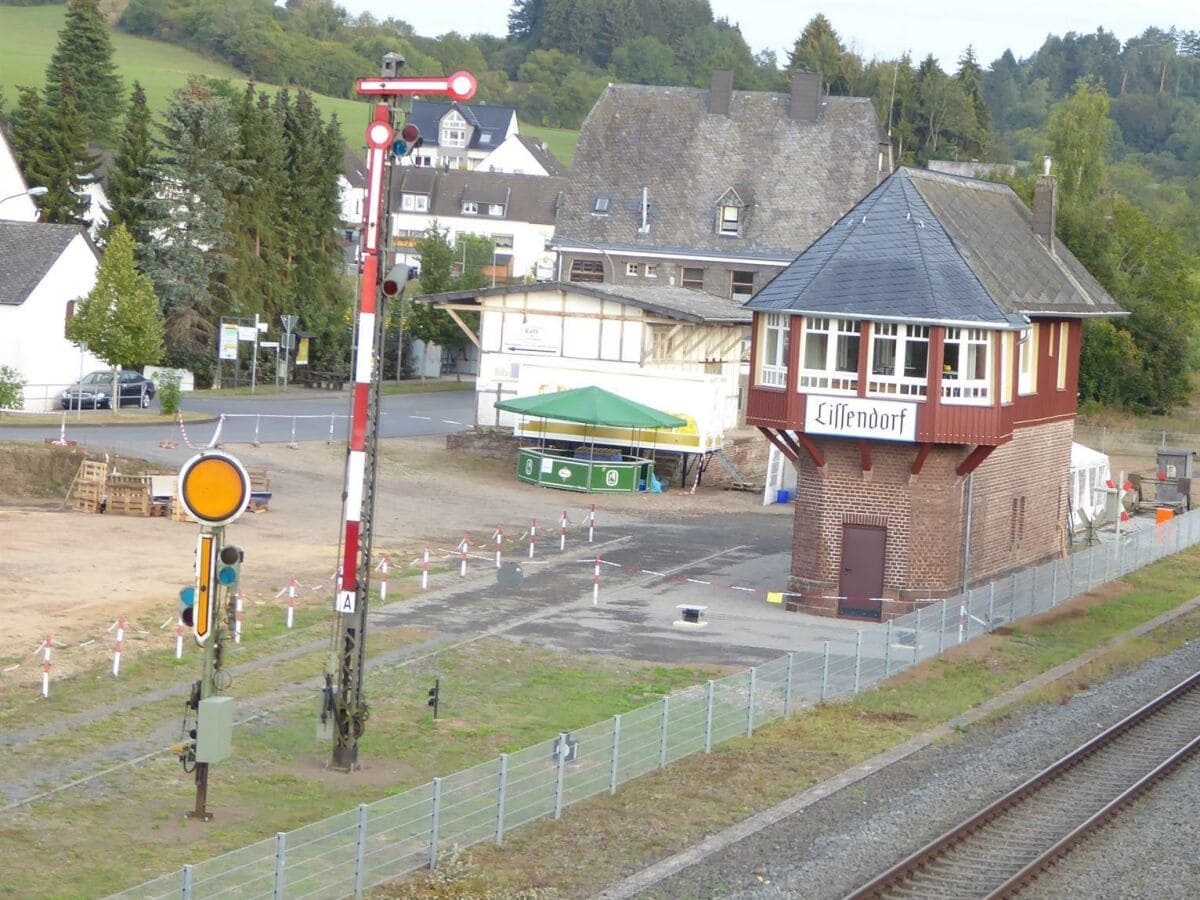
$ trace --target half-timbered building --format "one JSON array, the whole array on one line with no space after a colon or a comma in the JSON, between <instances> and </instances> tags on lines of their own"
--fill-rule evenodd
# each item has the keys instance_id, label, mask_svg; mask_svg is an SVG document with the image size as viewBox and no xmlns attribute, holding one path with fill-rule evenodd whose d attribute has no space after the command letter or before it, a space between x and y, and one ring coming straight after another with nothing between
<instances>
[{"instance_id":1,"label":"half-timbered building","mask_svg":"<svg viewBox=\"0 0 1200 900\"><path fill-rule=\"evenodd\" d=\"M924 598L944 597L1059 552L1065 519L1082 324L1088 318L1121 315L1118 305L1054 235L1056 180L1047 172L1038 178L1033 212L1005 185L902 167L866 196L747 304L754 311L748 420L798 467L791 582L805 609L872 615L905 611Z\"/></svg>"}]
</instances>

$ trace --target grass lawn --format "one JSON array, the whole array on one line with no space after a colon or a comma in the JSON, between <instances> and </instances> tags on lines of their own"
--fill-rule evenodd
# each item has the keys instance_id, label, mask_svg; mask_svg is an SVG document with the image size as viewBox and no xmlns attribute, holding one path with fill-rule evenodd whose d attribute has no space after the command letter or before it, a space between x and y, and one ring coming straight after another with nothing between
<instances>
[{"instance_id":1,"label":"grass lawn","mask_svg":"<svg viewBox=\"0 0 1200 900\"><path fill-rule=\"evenodd\" d=\"M520 128L521 132L534 136L545 142L554 156L567 166L571 166L579 137L579 132L575 130L560 129L521 123Z\"/></svg>"},{"instance_id":2,"label":"grass lawn","mask_svg":"<svg viewBox=\"0 0 1200 900\"><path fill-rule=\"evenodd\" d=\"M151 109L156 113L162 112L172 91L184 86L190 74L228 79L241 89L248 77L227 64L212 60L173 44L133 36L113 29L114 59L127 91L135 79L142 82ZM65 17L65 5L31 7L0 7L3 26L0 30L0 89L6 96L8 110L16 107L16 85L41 85ZM343 134L352 145L357 145L369 116L369 105L364 102L313 95L326 118L336 111L343 128ZM258 87L273 93L278 87L261 82Z\"/></svg>"}]
</instances>

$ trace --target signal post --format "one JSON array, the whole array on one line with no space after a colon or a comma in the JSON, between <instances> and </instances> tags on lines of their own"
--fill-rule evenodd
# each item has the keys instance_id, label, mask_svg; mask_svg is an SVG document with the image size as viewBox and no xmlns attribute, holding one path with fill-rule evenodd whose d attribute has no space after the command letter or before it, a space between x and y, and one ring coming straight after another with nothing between
<instances>
[{"instance_id":1,"label":"signal post","mask_svg":"<svg viewBox=\"0 0 1200 900\"><path fill-rule=\"evenodd\" d=\"M180 591L180 621L192 629L195 640L204 652L201 679L195 683L185 709L184 740L178 749L185 772L195 772L196 797L194 809L187 816L207 821L213 817L206 807L209 765L227 758L231 753L233 698L220 696L223 661L223 641L228 632L233 599L237 591L243 552L238 546L224 543L225 527L241 516L250 500L250 480L239 460L222 452L204 451L184 464L178 478L178 498L189 514L201 524L196 553L196 582Z\"/></svg>"},{"instance_id":2,"label":"signal post","mask_svg":"<svg viewBox=\"0 0 1200 900\"><path fill-rule=\"evenodd\" d=\"M467 72L458 72L446 77L401 77L404 57L391 52L383 58L381 77L359 79L356 86L358 95L379 98L366 131L367 155L360 287L356 307L352 354L353 382L344 487L344 523L340 550L342 582L335 594L336 638L327 663L319 733L331 733L335 741L331 766L348 772L358 768L358 743L369 713L363 693L366 629L374 507L383 325L383 298L399 292L403 283L396 272L383 279L383 237L390 232L387 198L390 165L420 145L419 128L409 121L397 127L396 117L415 95L442 96L464 101L475 95L476 79Z\"/></svg>"}]
</instances>

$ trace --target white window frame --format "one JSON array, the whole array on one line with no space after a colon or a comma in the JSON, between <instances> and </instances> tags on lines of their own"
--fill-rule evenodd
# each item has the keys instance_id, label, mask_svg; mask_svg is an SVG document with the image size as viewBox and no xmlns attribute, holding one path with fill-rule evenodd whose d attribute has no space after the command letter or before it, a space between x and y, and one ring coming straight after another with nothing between
<instances>
[{"instance_id":1,"label":"white window frame","mask_svg":"<svg viewBox=\"0 0 1200 900\"><path fill-rule=\"evenodd\" d=\"M657 264L647 263L644 268L644 277L649 278L657 278Z\"/></svg>"},{"instance_id":2,"label":"white window frame","mask_svg":"<svg viewBox=\"0 0 1200 900\"><path fill-rule=\"evenodd\" d=\"M1022 329L1019 347L1018 374L1018 394L1022 396L1028 396L1036 393L1037 385L1037 360L1038 328L1037 324L1031 324L1030 328Z\"/></svg>"},{"instance_id":3,"label":"white window frame","mask_svg":"<svg viewBox=\"0 0 1200 900\"><path fill-rule=\"evenodd\" d=\"M495 217L504 217L505 208L503 204L488 204L488 215Z\"/></svg>"},{"instance_id":4,"label":"white window frame","mask_svg":"<svg viewBox=\"0 0 1200 900\"><path fill-rule=\"evenodd\" d=\"M445 147L462 149L466 147L467 124L465 119L455 111L451 111L441 122L439 144Z\"/></svg>"},{"instance_id":5,"label":"white window frame","mask_svg":"<svg viewBox=\"0 0 1200 900\"><path fill-rule=\"evenodd\" d=\"M941 393L942 399L946 404L971 405L989 405L992 399L991 386L995 352L994 345L995 331L979 328L947 327L944 334L943 347L943 373ZM964 373L965 364L981 351L984 355L982 376L972 375L968 378ZM950 364L945 362L947 355L946 351L952 344L958 348L959 370L951 370Z\"/></svg>"},{"instance_id":6,"label":"white window frame","mask_svg":"<svg viewBox=\"0 0 1200 900\"><path fill-rule=\"evenodd\" d=\"M609 197L605 195L595 197L592 213L600 215L607 215L609 211Z\"/></svg>"},{"instance_id":7,"label":"white window frame","mask_svg":"<svg viewBox=\"0 0 1200 900\"><path fill-rule=\"evenodd\" d=\"M1067 387L1067 374L1069 324L1065 321L1057 323L1059 334L1056 389L1063 392Z\"/></svg>"},{"instance_id":8,"label":"white window frame","mask_svg":"<svg viewBox=\"0 0 1200 900\"><path fill-rule=\"evenodd\" d=\"M479 212L478 203L474 201L463 201L461 211L463 215L478 215Z\"/></svg>"},{"instance_id":9,"label":"white window frame","mask_svg":"<svg viewBox=\"0 0 1200 900\"><path fill-rule=\"evenodd\" d=\"M739 236L741 228L741 208L732 204L724 204L719 207L718 224L718 234L726 236Z\"/></svg>"},{"instance_id":10,"label":"white window frame","mask_svg":"<svg viewBox=\"0 0 1200 900\"><path fill-rule=\"evenodd\" d=\"M401 210L411 212L427 212L429 197L425 194L403 193L401 200Z\"/></svg>"},{"instance_id":11,"label":"white window frame","mask_svg":"<svg viewBox=\"0 0 1200 900\"><path fill-rule=\"evenodd\" d=\"M786 387L787 381L788 357L790 342L791 316L781 313L762 314L760 326L760 348L756 384L771 387Z\"/></svg>"},{"instance_id":12,"label":"white window frame","mask_svg":"<svg viewBox=\"0 0 1200 900\"><path fill-rule=\"evenodd\" d=\"M639 264L636 262L627 262L625 268L625 275L628 277L637 277L640 273Z\"/></svg>"},{"instance_id":13,"label":"white window frame","mask_svg":"<svg viewBox=\"0 0 1200 900\"><path fill-rule=\"evenodd\" d=\"M796 387L801 392L817 391L833 393L853 394L857 392L858 380L858 361L861 354L860 326L858 320L840 319L829 317L805 318L801 339L800 369ZM844 341L859 340L859 352L855 356L853 370L836 368L839 350ZM808 367L810 336L825 335L823 368Z\"/></svg>"},{"instance_id":14,"label":"white window frame","mask_svg":"<svg viewBox=\"0 0 1200 900\"><path fill-rule=\"evenodd\" d=\"M1012 403L1014 394L1014 343L1016 336L1013 331L1007 331L1002 334L1001 345L1001 403L1004 405Z\"/></svg>"},{"instance_id":15,"label":"white window frame","mask_svg":"<svg viewBox=\"0 0 1200 900\"><path fill-rule=\"evenodd\" d=\"M871 323L867 386L866 393L870 396L899 396L922 399L928 395L928 350L930 331L929 326L897 323L877 323ZM924 376L914 376L905 374L909 345L925 344L926 348L926 371ZM879 344L885 341L895 341L893 373L876 372L876 355L879 350Z\"/></svg>"}]
</instances>

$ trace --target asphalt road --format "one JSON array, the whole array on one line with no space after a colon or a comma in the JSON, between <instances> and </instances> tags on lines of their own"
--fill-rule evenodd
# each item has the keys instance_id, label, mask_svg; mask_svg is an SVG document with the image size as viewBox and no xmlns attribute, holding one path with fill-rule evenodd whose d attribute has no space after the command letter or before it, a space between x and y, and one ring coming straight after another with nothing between
<instances>
[{"instance_id":1,"label":"asphalt road","mask_svg":"<svg viewBox=\"0 0 1200 900\"><path fill-rule=\"evenodd\" d=\"M350 398L349 392L309 392L283 395L272 393L242 397L200 397L184 395L182 406L185 411L226 417L221 427L220 442L226 445L341 440L346 437ZM379 435L384 438L445 434L471 427L474 417L475 394L470 390L384 395ZM176 422L148 425L80 425L70 412L66 419L66 437L94 449L171 463L178 462L190 455ZM62 421L61 415L46 415L44 425L0 427L0 440L41 442L44 438L59 438ZM187 425L187 437L193 445L205 445L213 438L217 422ZM183 453L164 450L158 445L165 440L178 441Z\"/></svg>"}]
</instances>

